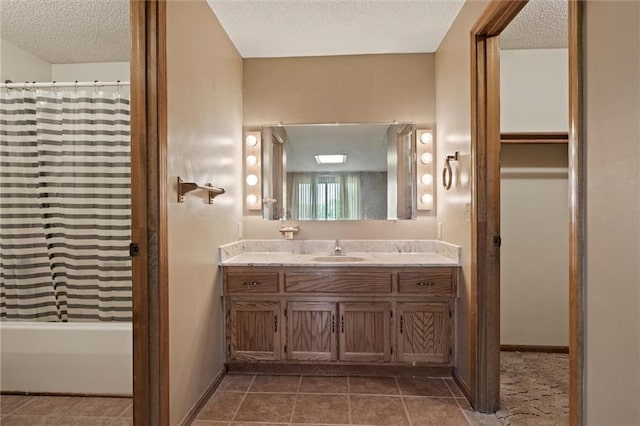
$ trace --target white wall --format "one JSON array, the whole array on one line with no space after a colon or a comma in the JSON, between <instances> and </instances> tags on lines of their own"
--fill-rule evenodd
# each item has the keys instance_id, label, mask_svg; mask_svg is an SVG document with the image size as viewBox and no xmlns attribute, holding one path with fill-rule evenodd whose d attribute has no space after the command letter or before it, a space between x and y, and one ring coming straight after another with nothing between
<instances>
[{"instance_id":1,"label":"white wall","mask_svg":"<svg viewBox=\"0 0 640 426\"><path fill-rule=\"evenodd\" d=\"M501 234L503 242L501 253L501 343L507 345L568 346L568 176L543 172L545 168L564 168L568 166L566 145L542 146L502 145L501 164L503 168L535 168L535 173L503 173L501 180ZM540 49L536 50L504 50L500 51L501 81L501 128L503 132L568 131L568 49ZM540 315L539 307L544 307L544 315Z\"/></svg>"},{"instance_id":2,"label":"white wall","mask_svg":"<svg viewBox=\"0 0 640 426\"><path fill-rule=\"evenodd\" d=\"M568 322L568 215L567 146L563 144L541 145L503 145L501 152L501 232L502 239L501 258L501 345L568 346L569 327Z\"/></svg>"},{"instance_id":3,"label":"white wall","mask_svg":"<svg viewBox=\"0 0 640 426\"><path fill-rule=\"evenodd\" d=\"M51 81L52 72L50 63L24 50L5 40L1 40L0 51L0 80L3 82L8 79L12 80L15 83L21 83L27 81Z\"/></svg>"},{"instance_id":4,"label":"white wall","mask_svg":"<svg viewBox=\"0 0 640 426\"><path fill-rule=\"evenodd\" d=\"M501 131L506 132L530 132L537 131L550 132L554 131L563 132L568 131L568 53L567 49L538 49L534 50L504 50L500 51L501 113Z\"/></svg>"},{"instance_id":5,"label":"white wall","mask_svg":"<svg viewBox=\"0 0 640 426\"><path fill-rule=\"evenodd\" d=\"M586 267L585 312L586 426L628 426L640 424L640 309L640 39L640 1L587 1L585 9L584 68L585 72L586 156Z\"/></svg>"},{"instance_id":6,"label":"white wall","mask_svg":"<svg viewBox=\"0 0 640 426\"><path fill-rule=\"evenodd\" d=\"M103 62L101 63L56 64L52 64L52 80L60 82L87 81L115 81L119 80L124 81L129 81L130 75L130 62Z\"/></svg>"}]
</instances>

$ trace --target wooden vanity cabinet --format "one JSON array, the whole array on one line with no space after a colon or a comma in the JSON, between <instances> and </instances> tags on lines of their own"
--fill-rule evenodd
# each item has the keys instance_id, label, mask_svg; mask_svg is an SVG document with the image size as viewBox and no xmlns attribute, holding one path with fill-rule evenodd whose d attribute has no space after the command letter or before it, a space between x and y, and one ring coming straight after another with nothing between
<instances>
[{"instance_id":1,"label":"wooden vanity cabinet","mask_svg":"<svg viewBox=\"0 0 640 426\"><path fill-rule=\"evenodd\" d=\"M381 363L432 366L451 366L453 358L453 301L455 296L457 267L340 267L330 268L254 266L250 267L223 267L227 322L228 360L235 361L293 363L310 363L319 362L369 364Z\"/></svg>"},{"instance_id":2,"label":"wooden vanity cabinet","mask_svg":"<svg viewBox=\"0 0 640 426\"><path fill-rule=\"evenodd\" d=\"M336 338L337 304L325 302L295 302L288 302L286 306L287 322L286 356L288 360L310 361L337 361L337 342Z\"/></svg>"},{"instance_id":3,"label":"wooden vanity cabinet","mask_svg":"<svg viewBox=\"0 0 640 426\"><path fill-rule=\"evenodd\" d=\"M452 313L448 303L397 303L397 310L398 319L397 326L397 358L399 362L418 362L442 364L447 363L452 355L452 348L450 344L450 326L452 319Z\"/></svg>"},{"instance_id":4,"label":"wooden vanity cabinet","mask_svg":"<svg viewBox=\"0 0 640 426\"><path fill-rule=\"evenodd\" d=\"M361 303L347 303L339 303L340 318L339 359L345 361L376 362L389 362L391 358L391 338L390 333L391 311L391 304L387 302Z\"/></svg>"},{"instance_id":5,"label":"wooden vanity cabinet","mask_svg":"<svg viewBox=\"0 0 640 426\"><path fill-rule=\"evenodd\" d=\"M280 360L280 345L282 325L280 315L281 303L272 301L229 301L228 309L229 357L232 359L254 361Z\"/></svg>"}]
</instances>

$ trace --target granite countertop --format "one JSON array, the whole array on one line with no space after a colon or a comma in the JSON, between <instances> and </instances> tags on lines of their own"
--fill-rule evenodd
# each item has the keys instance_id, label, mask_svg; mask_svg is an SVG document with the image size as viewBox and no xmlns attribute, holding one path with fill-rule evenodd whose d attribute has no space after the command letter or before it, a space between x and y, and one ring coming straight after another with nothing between
<instances>
[{"instance_id":1,"label":"granite countertop","mask_svg":"<svg viewBox=\"0 0 640 426\"><path fill-rule=\"evenodd\" d=\"M336 240L242 240L219 247L220 266L299 266L330 267L375 266L461 266L461 247L440 241L428 240L340 240L343 255L331 255Z\"/></svg>"}]
</instances>

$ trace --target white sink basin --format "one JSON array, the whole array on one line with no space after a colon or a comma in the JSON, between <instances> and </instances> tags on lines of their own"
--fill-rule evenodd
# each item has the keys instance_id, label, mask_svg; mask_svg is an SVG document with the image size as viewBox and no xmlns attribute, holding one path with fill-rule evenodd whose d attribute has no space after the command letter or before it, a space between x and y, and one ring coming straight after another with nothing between
<instances>
[{"instance_id":1,"label":"white sink basin","mask_svg":"<svg viewBox=\"0 0 640 426\"><path fill-rule=\"evenodd\" d=\"M359 262L365 260L365 258L356 256L347 256L337 255L335 256L325 256L315 257L311 259L312 261L321 262L333 263L340 262Z\"/></svg>"}]
</instances>

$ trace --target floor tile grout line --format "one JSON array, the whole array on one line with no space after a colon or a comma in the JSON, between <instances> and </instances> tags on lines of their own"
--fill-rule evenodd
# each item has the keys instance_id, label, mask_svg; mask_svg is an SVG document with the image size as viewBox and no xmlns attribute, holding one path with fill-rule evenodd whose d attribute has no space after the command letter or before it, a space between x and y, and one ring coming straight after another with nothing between
<instances>
[{"instance_id":1,"label":"floor tile grout line","mask_svg":"<svg viewBox=\"0 0 640 426\"><path fill-rule=\"evenodd\" d=\"M457 397L451 386L449 384L447 380L443 378L441 379L444 381L445 385L449 390L452 396L455 398Z\"/></svg>"},{"instance_id":2,"label":"floor tile grout line","mask_svg":"<svg viewBox=\"0 0 640 426\"><path fill-rule=\"evenodd\" d=\"M256 377L254 374L249 385L246 392L243 395L231 419L231 421L234 421L238 414L242 405L252 386L255 381Z\"/></svg>"},{"instance_id":3,"label":"floor tile grout line","mask_svg":"<svg viewBox=\"0 0 640 426\"><path fill-rule=\"evenodd\" d=\"M17 411L26 406L39 397L37 396L30 396L30 399L29 399L9 413L4 414L2 415L7 416L13 414ZM27 396L29 395L24 395Z\"/></svg>"},{"instance_id":4,"label":"floor tile grout line","mask_svg":"<svg viewBox=\"0 0 640 426\"><path fill-rule=\"evenodd\" d=\"M401 387L400 388L399 382L397 377L395 377L395 381L397 386L400 393L400 398L405 414L406 417L409 423L409 426L413 425L412 419L409 412L404 399Z\"/></svg>"},{"instance_id":5,"label":"floor tile grout line","mask_svg":"<svg viewBox=\"0 0 640 426\"><path fill-rule=\"evenodd\" d=\"M302 380L302 375L300 375L299 378L298 384L296 390L294 401L291 413L289 419L289 423L287 424L291 425L293 423L293 419L297 403L299 392Z\"/></svg>"},{"instance_id":6,"label":"floor tile grout line","mask_svg":"<svg viewBox=\"0 0 640 426\"><path fill-rule=\"evenodd\" d=\"M467 415L465 411L462 407L457 399L455 399L455 402L470 426L473 426L473 424L471 420Z\"/></svg>"},{"instance_id":7,"label":"floor tile grout line","mask_svg":"<svg viewBox=\"0 0 640 426\"><path fill-rule=\"evenodd\" d=\"M350 378L351 377L347 376L347 391L348 411L348 418L349 424L353 424L352 413L351 395L350 384Z\"/></svg>"},{"instance_id":8,"label":"floor tile grout line","mask_svg":"<svg viewBox=\"0 0 640 426\"><path fill-rule=\"evenodd\" d=\"M133 401L131 401L126 407L124 410L122 410L118 416L118 417L122 417L124 413L128 411L130 407L133 408Z\"/></svg>"}]
</instances>

